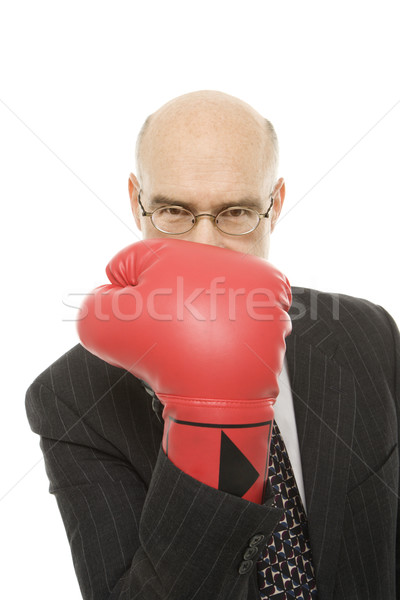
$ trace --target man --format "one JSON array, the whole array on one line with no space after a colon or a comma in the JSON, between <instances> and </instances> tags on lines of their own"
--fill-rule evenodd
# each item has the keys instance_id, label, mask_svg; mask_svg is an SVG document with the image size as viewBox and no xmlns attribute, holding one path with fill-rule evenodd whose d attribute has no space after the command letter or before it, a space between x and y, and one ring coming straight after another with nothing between
<instances>
[{"instance_id":1,"label":"man","mask_svg":"<svg viewBox=\"0 0 400 600\"><path fill-rule=\"evenodd\" d=\"M286 340L285 364L280 377L280 393L275 405L277 462L270 466L270 483L282 472L282 478L259 504L208 485L180 470L161 449L163 425L156 396L152 403L139 378L93 355L78 344L38 376L27 391L26 406L31 429L40 435L51 492L55 494L66 529L82 594L85 599L202 599L317 598L321 600L384 599L399 597L399 536L397 532L399 475L399 332L392 318L383 308L361 299L292 287L292 332ZM128 184L133 216L144 238L182 239L268 259L270 236L276 225L285 197L285 182L277 177L278 148L273 126L242 101L222 93L205 91L184 95L164 105L147 120L139 136L137 148L137 178L131 173ZM249 208L260 215L241 236L226 231L220 212L231 207ZM182 234L168 228L160 215L162 206L174 217L183 210L191 225ZM288 510L278 509L281 492L296 498L299 523ZM282 491L287 472L291 472L289 492Z\"/></svg>"}]
</instances>

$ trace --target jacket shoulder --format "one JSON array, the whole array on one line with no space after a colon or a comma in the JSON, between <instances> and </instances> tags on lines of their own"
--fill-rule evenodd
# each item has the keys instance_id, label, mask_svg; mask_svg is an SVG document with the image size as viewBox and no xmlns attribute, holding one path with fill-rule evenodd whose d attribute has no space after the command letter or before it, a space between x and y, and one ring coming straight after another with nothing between
<instances>
[{"instance_id":1,"label":"jacket shoulder","mask_svg":"<svg viewBox=\"0 0 400 600\"><path fill-rule=\"evenodd\" d=\"M293 302L290 311L294 333L302 338L345 366L352 366L357 370L357 363L377 374L385 373L385 379L395 384L396 372L400 372L400 337L398 328L392 316L381 306L366 299L345 294L322 291L310 288L292 287Z\"/></svg>"},{"instance_id":2,"label":"jacket shoulder","mask_svg":"<svg viewBox=\"0 0 400 600\"><path fill-rule=\"evenodd\" d=\"M144 461L149 463L145 455L151 454L157 457L160 436L157 418L152 409L151 402L140 381L126 370L112 366L89 352L79 344L61 356L35 378L26 391L25 400L26 413L32 431L47 438L93 447L108 453L117 454L134 462L138 460L133 458L131 440L135 440L135 446L144 452ZM148 431L153 431L153 436L148 436Z\"/></svg>"}]
</instances>

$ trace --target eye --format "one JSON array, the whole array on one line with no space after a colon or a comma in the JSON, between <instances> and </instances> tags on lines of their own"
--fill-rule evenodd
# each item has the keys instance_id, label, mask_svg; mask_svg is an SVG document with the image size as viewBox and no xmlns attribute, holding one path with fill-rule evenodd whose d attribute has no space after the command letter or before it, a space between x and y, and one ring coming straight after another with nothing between
<instances>
[{"instance_id":1,"label":"eye","mask_svg":"<svg viewBox=\"0 0 400 600\"><path fill-rule=\"evenodd\" d=\"M171 206L169 207L165 207L161 208L159 212L165 215L166 216L175 217L179 217L188 215L188 211L185 209L178 206Z\"/></svg>"},{"instance_id":2,"label":"eye","mask_svg":"<svg viewBox=\"0 0 400 600\"><path fill-rule=\"evenodd\" d=\"M247 214L247 210L242 208L232 207L234 208L227 209L222 213L223 217L234 218L238 218L242 217Z\"/></svg>"}]
</instances>

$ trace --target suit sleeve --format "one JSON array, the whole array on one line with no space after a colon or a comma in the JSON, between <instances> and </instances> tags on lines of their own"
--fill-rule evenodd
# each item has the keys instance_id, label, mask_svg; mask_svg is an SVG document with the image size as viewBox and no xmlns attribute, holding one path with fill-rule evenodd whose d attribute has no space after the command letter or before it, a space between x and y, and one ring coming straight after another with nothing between
<instances>
[{"instance_id":1,"label":"suit sleeve","mask_svg":"<svg viewBox=\"0 0 400 600\"><path fill-rule=\"evenodd\" d=\"M255 535L262 533L264 541L259 543L260 553L281 516L281 511L268 504L258 505L206 486L177 469L160 449L149 484L145 482L131 463L125 460L95 432L87 430L84 436L82 427L68 427L69 411L61 399L47 386L35 380L26 393L26 411L32 430L41 435L40 443L50 484L49 491L55 496L69 542L75 571L84 600L159 600L163 599L174 600L256 600L259 596L255 563L246 567L243 555ZM61 424L66 434L60 436ZM55 407L49 415L48 406Z\"/></svg>"},{"instance_id":2,"label":"suit sleeve","mask_svg":"<svg viewBox=\"0 0 400 600\"><path fill-rule=\"evenodd\" d=\"M394 350L393 355L393 378L388 380L393 384L394 394L396 404L398 431L398 451L400 451L400 335L398 327L392 316L382 307L378 306L383 312L389 324L393 338L393 346ZM396 598L400 600L400 476L399 479L398 502L397 522L396 555Z\"/></svg>"}]
</instances>

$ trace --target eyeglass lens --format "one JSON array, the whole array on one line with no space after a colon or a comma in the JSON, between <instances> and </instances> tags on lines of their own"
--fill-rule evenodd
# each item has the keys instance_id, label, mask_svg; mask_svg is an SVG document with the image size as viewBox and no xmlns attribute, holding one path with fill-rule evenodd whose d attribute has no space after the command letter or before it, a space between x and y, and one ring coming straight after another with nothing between
<instances>
[{"instance_id":1,"label":"eyeglass lens","mask_svg":"<svg viewBox=\"0 0 400 600\"><path fill-rule=\"evenodd\" d=\"M259 221L259 217L257 213L251 209L239 207L231 207L219 213L216 220L216 225L222 232L233 235L239 235L248 233L257 227ZM156 228L165 233L172 233L176 234L185 233L191 229L195 222L195 217L190 211L178 206L160 207L155 211L152 216L153 223Z\"/></svg>"}]
</instances>

